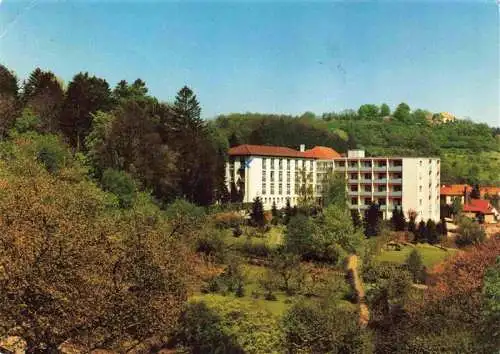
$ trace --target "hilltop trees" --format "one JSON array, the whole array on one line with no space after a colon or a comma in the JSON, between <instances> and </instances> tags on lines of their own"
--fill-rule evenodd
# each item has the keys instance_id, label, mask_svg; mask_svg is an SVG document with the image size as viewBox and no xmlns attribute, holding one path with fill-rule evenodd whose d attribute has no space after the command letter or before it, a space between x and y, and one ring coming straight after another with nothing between
<instances>
[{"instance_id":1,"label":"hilltop trees","mask_svg":"<svg viewBox=\"0 0 500 354\"><path fill-rule=\"evenodd\" d=\"M19 106L18 104L19 90L17 77L3 65L0 65L0 136L5 136L8 130L12 125L18 113Z\"/></svg>"},{"instance_id":2,"label":"hilltop trees","mask_svg":"<svg viewBox=\"0 0 500 354\"><path fill-rule=\"evenodd\" d=\"M60 122L60 126L62 130L69 139L70 143L78 150L82 149L84 140L90 131L92 124L92 114L100 110L105 111L111 107L111 93L108 83L103 79L93 76L91 76L87 73L79 73L72 79L67 88L65 100L63 104Z\"/></svg>"},{"instance_id":3,"label":"hilltop trees","mask_svg":"<svg viewBox=\"0 0 500 354\"><path fill-rule=\"evenodd\" d=\"M43 71L37 67L30 75L26 82L23 85L23 90L21 98L24 107L31 110L36 117L40 120L40 130L47 132L57 132L59 128L59 118L64 98L64 92L61 83L51 71Z\"/></svg>"}]
</instances>

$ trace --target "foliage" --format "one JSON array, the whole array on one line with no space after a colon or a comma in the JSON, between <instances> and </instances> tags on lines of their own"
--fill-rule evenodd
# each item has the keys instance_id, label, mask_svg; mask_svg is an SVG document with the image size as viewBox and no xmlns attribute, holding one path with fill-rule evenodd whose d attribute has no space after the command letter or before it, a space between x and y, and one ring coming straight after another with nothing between
<instances>
[{"instance_id":1,"label":"foliage","mask_svg":"<svg viewBox=\"0 0 500 354\"><path fill-rule=\"evenodd\" d=\"M261 201L260 197L256 197L253 202L251 214L250 214L253 225L257 226L258 227L264 227L265 223L264 213L262 201Z\"/></svg>"},{"instance_id":2,"label":"foliage","mask_svg":"<svg viewBox=\"0 0 500 354\"><path fill-rule=\"evenodd\" d=\"M379 205L375 203L371 203L369 207L365 212L364 218L365 234L367 237L371 237L379 235L381 226L381 222L382 218Z\"/></svg>"},{"instance_id":3,"label":"foliage","mask_svg":"<svg viewBox=\"0 0 500 354\"><path fill-rule=\"evenodd\" d=\"M333 353L368 353L372 352L370 333L359 326L357 322L356 314L351 311L344 309L333 303L318 303L314 301L308 302L302 301L292 306L283 317L283 326L285 346L288 352Z\"/></svg>"},{"instance_id":4,"label":"foliage","mask_svg":"<svg viewBox=\"0 0 500 354\"><path fill-rule=\"evenodd\" d=\"M125 208L129 208L133 203L135 198L136 190L136 186L132 178L125 172L111 169L106 169L103 173L101 179L101 185L103 189L110 192L114 194L118 197L121 207Z\"/></svg>"},{"instance_id":5,"label":"foliage","mask_svg":"<svg viewBox=\"0 0 500 354\"><path fill-rule=\"evenodd\" d=\"M212 295L205 295L202 300L194 300L189 304L180 321L179 331L176 336L177 346L187 348L190 353L275 353L280 352L281 336L277 320L272 314L242 300Z\"/></svg>"},{"instance_id":6,"label":"foliage","mask_svg":"<svg viewBox=\"0 0 500 354\"><path fill-rule=\"evenodd\" d=\"M306 258L312 256L313 248L313 234L315 230L314 224L310 218L302 214L298 214L291 218L285 233L284 244L285 249L289 252L301 255Z\"/></svg>"},{"instance_id":7,"label":"foliage","mask_svg":"<svg viewBox=\"0 0 500 354\"><path fill-rule=\"evenodd\" d=\"M405 231L406 227L406 220L404 214L404 213L401 208L395 208L392 213L391 220L392 225L394 230L397 231Z\"/></svg>"},{"instance_id":8,"label":"foliage","mask_svg":"<svg viewBox=\"0 0 500 354\"><path fill-rule=\"evenodd\" d=\"M165 211L165 215L172 227L172 235L176 234L181 238L190 238L193 232L203 227L206 218L204 210L200 207L181 199L177 199L166 207Z\"/></svg>"},{"instance_id":9,"label":"foliage","mask_svg":"<svg viewBox=\"0 0 500 354\"><path fill-rule=\"evenodd\" d=\"M412 274L414 283L418 283L423 282L425 276L423 262L422 263L422 258L418 250L414 249L409 255L405 263L407 267L409 272Z\"/></svg>"},{"instance_id":10,"label":"foliage","mask_svg":"<svg viewBox=\"0 0 500 354\"><path fill-rule=\"evenodd\" d=\"M458 224L457 235L455 239L455 243L460 247L464 247L469 245L478 244L484 241L486 237L486 235L482 227L476 222L466 217L461 217Z\"/></svg>"},{"instance_id":11,"label":"foliage","mask_svg":"<svg viewBox=\"0 0 500 354\"><path fill-rule=\"evenodd\" d=\"M327 207L332 204L337 205L344 208L347 204L347 191L345 177L341 174L333 174L328 177L326 181L324 182L322 198L323 198L323 206Z\"/></svg>"},{"instance_id":12,"label":"foliage","mask_svg":"<svg viewBox=\"0 0 500 354\"><path fill-rule=\"evenodd\" d=\"M483 299L481 331L482 341L484 342L487 349L493 351L500 346L500 256L497 256L495 265L487 269L484 276Z\"/></svg>"}]
</instances>

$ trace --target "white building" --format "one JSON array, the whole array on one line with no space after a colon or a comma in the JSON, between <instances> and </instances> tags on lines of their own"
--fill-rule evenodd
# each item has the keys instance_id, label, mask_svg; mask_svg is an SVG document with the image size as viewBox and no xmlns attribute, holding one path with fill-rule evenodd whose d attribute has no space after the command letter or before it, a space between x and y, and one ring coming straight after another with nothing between
<instances>
[{"instance_id":1,"label":"white building","mask_svg":"<svg viewBox=\"0 0 500 354\"><path fill-rule=\"evenodd\" d=\"M316 198L321 198L324 178L335 172L345 174L347 185L350 209L359 209L361 214L367 209L372 201L380 205L385 218L390 218L394 207L401 207L407 217L410 211L415 211L418 219L439 221L440 215L440 162L439 158L419 157L365 157L364 150L350 150L346 156L342 156L330 148L320 146L306 151L303 144L299 150L283 147L251 145L241 145L229 149L229 161L226 167L226 175L229 186L239 186L244 194L243 202L250 203L257 197L261 198L266 210L270 209L274 202L278 208L283 208L288 198L292 206L298 203L302 171L306 172L308 187L312 189Z\"/></svg>"}]
</instances>

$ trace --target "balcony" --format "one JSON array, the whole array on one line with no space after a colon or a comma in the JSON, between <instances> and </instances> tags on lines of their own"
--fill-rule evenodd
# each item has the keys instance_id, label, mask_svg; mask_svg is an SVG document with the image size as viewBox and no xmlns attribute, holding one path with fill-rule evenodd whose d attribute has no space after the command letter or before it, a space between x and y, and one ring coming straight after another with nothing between
<instances>
[{"instance_id":1,"label":"balcony","mask_svg":"<svg viewBox=\"0 0 500 354\"><path fill-rule=\"evenodd\" d=\"M372 171L372 167L370 166L363 166L363 164L360 168L360 171L366 172L370 172Z\"/></svg>"},{"instance_id":2,"label":"balcony","mask_svg":"<svg viewBox=\"0 0 500 354\"><path fill-rule=\"evenodd\" d=\"M384 196L384 198L387 194L387 191L374 191L373 194L375 196Z\"/></svg>"},{"instance_id":3,"label":"balcony","mask_svg":"<svg viewBox=\"0 0 500 354\"><path fill-rule=\"evenodd\" d=\"M371 184L373 180L371 179L360 179L359 182L363 184Z\"/></svg>"},{"instance_id":4,"label":"balcony","mask_svg":"<svg viewBox=\"0 0 500 354\"><path fill-rule=\"evenodd\" d=\"M402 191L390 191L389 196L392 197L401 197L402 195Z\"/></svg>"},{"instance_id":5,"label":"balcony","mask_svg":"<svg viewBox=\"0 0 500 354\"><path fill-rule=\"evenodd\" d=\"M399 184L402 183L402 179L400 178L390 178L389 183L395 184Z\"/></svg>"},{"instance_id":6,"label":"balcony","mask_svg":"<svg viewBox=\"0 0 500 354\"><path fill-rule=\"evenodd\" d=\"M365 204L360 204L359 207L359 209L365 210L369 208L369 205Z\"/></svg>"},{"instance_id":7,"label":"balcony","mask_svg":"<svg viewBox=\"0 0 500 354\"><path fill-rule=\"evenodd\" d=\"M385 184L387 183L387 179L385 178L381 178L383 179L374 179L374 181L372 182L379 184Z\"/></svg>"},{"instance_id":8,"label":"balcony","mask_svg":"<svg viewBox=\"0 0 500 354\"><path fill-rule=\"evenodd\" d=\"M371 196L372 194L372 192L370 191L360 191L359 190L358 195L363 196Z\"/></svg>"},{"instance_id":9,"label":"balcony","mask_svg":"<svg viewBox=\"0 0 500 354\"><path fill-rule=\"evenodd\" d=\"M350 179L352 178L348 179L348 183L352 183L357 184L359 181L359 179Z\"/></svg>"},{"instance_id":10,"label":"balcony","mask_svg":"<svg viewBox=\"0 0 500 354\"><path fill-rule=\"evenodd\" d=\"M389 166L389 171L392 172L401 172L402 170L402 166Z\"/></svg>"},{"instance_id":11,"label":"balcony","mask_svg":"<svg viewBox=\"0 0 500 354\"><path fill-rule=\"evenodd\" d=\"M355 166L348 166L347 170L350 171L358 171L358 167L357 165Z\"/></svg>"},{"instance_id":12,"label":"balcony","mask_svg":"<svg viewBox=\"0 0 500 354\"><path fill-rule=\"evenodd\" d=\"M383 172L387 171L387 166L375 166L373 169L374 171L379 172Z\"/></svg>"},{"instance_id":13,"label":"balcony","mask_svg":"<svg viewBox=\"0 0 500 354\"><path fill-rule=\"evenodd\" d=\"M358 196L359 192L360 191L348 191L348 195L351 196Z\"/></svg>"}]
</instances>

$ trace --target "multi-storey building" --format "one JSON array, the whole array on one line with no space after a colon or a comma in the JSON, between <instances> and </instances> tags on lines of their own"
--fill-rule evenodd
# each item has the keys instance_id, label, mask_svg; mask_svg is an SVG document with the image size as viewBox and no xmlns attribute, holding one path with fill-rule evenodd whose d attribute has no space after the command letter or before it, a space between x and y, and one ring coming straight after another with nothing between
<instances>
[{"instance_id":1,"label":"multi-storey building","mask_svg":"<svg viewBox=\"0 0 500 354\"><path fill-rule=\"evenodd\" d=\"M309 188L316 198L321 198L325 181L332 173L342 173L346 179L350 209L358 209L362 214L372 202L377 202L385 218L390 218L395 207L401 208L407 216L410 211L416 212L418 219L439 221L440 214L440 162L439 158L419 157L366 157L363 150L350 150L346 156L342 156L332 149L325 147L316 147L307 151L302 144L299 150L282 147L250 145L240 145L229 150L229 160L226 171L229 188L240 188L244 196L243 202L251 203L255 197L261 197L265 209L270 209L274 202L278 208L284 207L288 198L292 206L299 201L301 188Z\"/></svg>"}]
</instances>

